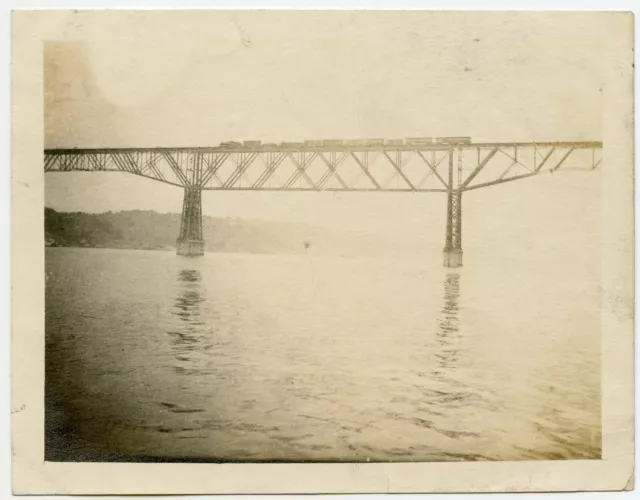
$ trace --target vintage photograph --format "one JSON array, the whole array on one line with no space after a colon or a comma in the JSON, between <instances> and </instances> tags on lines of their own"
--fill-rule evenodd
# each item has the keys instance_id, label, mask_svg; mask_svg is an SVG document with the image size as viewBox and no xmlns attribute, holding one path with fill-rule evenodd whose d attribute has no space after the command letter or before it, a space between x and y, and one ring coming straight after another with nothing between
<instances>
[{"instance_id":1,"label":"vintage photograph","mask_svg":"<svg viewBox=\"0 0 640 500\"><path fill-rule=\"evenodd\" d=\"M44 62L46 310L45 458L50 461L267 461L308 462L556 460L601 458L600 327L600 184L608 165L602 161L601 82L590 57L600 40L572 32L572 60L544 58L560 25L535 25L501 54L492 49L495 23L455 26L450 39L431 39L425 17L391 16L376 29L357 35L366 15L333 12L320 26L305 15L222 13L189 28L202 31L188 40L129 38L44 43ZM520 54L535 45L538 59L520 72ZM484 71L487 57L504 59L503 71ZM522 27L500 22L501 36ZM529 86L531 71L544 76ZM509 72L509 88L500 84Z\"/></svg>"},{"instance_id":2,"label":"vintage photograph","mask_svg":"<svg viewBox=\"0 0 640 500\"><path fill-rule=\"evenodd\" d=\"M493 491L546 491L633 487L633 208L632 17L610 13L379 11L211 11L33 12L14 17L13 134L14 291L13 364L14 450L20 491L55 493L205 493ZM119 478L108 484L99 478L109 470Z\"/></svg>"}]
</instances>

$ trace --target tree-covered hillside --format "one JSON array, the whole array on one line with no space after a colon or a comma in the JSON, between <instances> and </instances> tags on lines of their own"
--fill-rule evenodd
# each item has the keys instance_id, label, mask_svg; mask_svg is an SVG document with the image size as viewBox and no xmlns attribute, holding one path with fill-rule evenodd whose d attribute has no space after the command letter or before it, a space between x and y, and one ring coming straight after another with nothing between
<instances>
[{"instance_id":1,"label":"tree-covered hillside","mask_svg":"<svg viewBox=\"0 0 640 500\"><path fill-rule=\"evenodd\" d=\"M307 252L343 255L365 255L378 252L384 246L379 238L366 234L330 230L325 228L298 223L288 223L260 220L218 218L203 216L203 230L207 251L223 252L276 253L302 253ZM79 212L65 213L45 207L45 243L50 246L76 246L101 248L154 249L175 250L175 243L180 227L180 214L163 214L152 211L138 210L95 214Z\"/></svg>"}]
</instances>

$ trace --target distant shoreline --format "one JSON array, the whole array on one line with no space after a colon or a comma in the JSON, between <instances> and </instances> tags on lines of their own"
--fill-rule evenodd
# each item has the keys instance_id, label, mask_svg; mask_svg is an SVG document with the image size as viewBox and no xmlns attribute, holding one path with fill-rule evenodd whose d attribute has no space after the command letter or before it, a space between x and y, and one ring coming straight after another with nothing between
<instances>
[{"instance_id":1,"label":"distant shoreline","mask_svg":"<svg viewBox=\"0 0 640 500\"><path fill-rule=\"evenodd\" d=\"M303 255L308 254L342 256L348 255L359 256L392 255L398 253L398 242L380 235L338 228L334 229L302 223L248 219L237 219L203 216L204 252L211 253L282 255ZM181 214L162 214L152 211L137 210L97 214L78 212L60 212L45 206L44 227L45 248L97 248L166 251L176 252L176 239L180 232Z\"/></svg>"},{"instance_id":2,"label":"distant shoreline","mask_svg":"<svg viewBox=\"0 0 640 500\"><path fill-rule=\"evenodd\" d=\"M314 254L310 252L301 252L297 253L291 252L266 252L239 250L234 251L224 250L205 250L205 254L251 255L296 256L313 255L317 257L323 257L358 258L363 257L356 255L342 255L320 254ZM123 247L90 246L74 245L45 245L45 249L71 249L94 250L118 250L171 252L175 252L177 248L145 248Z\"/></svg>"},{"instance_id":3,"label":"distant shoreline","mask_svg":"<svg viewBox=\"0 0 640 500\"><path fill-rule=\"evenodd\" d=\"M158 251L176 251L175 247L171 248L143 247L125 247L107 246L85 245L76 245L54 244L47 245L45 241L45 248L68 248L91 249L101 249L124 250L135 250Z\"/></svg>"}]
</instances>

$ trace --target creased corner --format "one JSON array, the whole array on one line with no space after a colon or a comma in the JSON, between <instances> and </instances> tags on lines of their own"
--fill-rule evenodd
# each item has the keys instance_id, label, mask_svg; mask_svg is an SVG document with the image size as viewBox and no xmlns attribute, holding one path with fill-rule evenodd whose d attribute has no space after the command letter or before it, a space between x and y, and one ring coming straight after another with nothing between
<instances>
[{"instance_id":1,"label":"creased corner","mask_svg":"<svg viewBox=\"0 0 640 500\"><path fill-rule=\"evenodd\" d=\"M635 473L636 472L632 471L631 475L630 475L624 488L622 491L634 491L635 487Z\"/></svg>"}]
</instances>

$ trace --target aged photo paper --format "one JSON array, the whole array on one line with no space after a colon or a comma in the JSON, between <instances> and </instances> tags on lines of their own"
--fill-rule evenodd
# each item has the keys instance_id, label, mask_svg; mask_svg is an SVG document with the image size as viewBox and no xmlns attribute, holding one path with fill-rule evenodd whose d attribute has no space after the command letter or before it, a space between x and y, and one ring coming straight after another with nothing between
<instances>
[{"instance_id":1,"label":"aged photo paper","mask_svg":"<svg viewBox=\"0 0 640 500\"><path fill-rule=\"evenodd\" d=\"M633 320L634 302L633 129L633 15L625 12L203 11L15 11L12 17L12 412L13 489L16 494L124 494L492 492L623 490L633 489Z\"/></svg>"}]
</instances>

